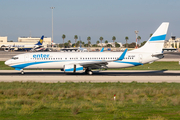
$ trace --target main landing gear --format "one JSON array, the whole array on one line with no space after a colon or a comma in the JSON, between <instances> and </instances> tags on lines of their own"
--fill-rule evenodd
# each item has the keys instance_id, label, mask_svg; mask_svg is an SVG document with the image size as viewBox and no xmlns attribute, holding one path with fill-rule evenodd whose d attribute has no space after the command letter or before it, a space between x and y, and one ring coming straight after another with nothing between
<instances>
[{"instance_id":1,"label":"main landing gear","mask_svg":"<svg viewBox=\"0 0 180 120\"><path fill-rule=\"evenodd\" d=\"M21 71L22 76L24 73L23 68Z\"/></svg>"},{"instance_id":2,"label":"main landing gear","mask_svg":"<svg viewBox=\"0 0 180 120\"><path fill-rule=\"evenodd\" d=\"M94 73L90 70L92 69L87 68L85 71L86 74L92 75Z\"/></svg>"}]
</instances>

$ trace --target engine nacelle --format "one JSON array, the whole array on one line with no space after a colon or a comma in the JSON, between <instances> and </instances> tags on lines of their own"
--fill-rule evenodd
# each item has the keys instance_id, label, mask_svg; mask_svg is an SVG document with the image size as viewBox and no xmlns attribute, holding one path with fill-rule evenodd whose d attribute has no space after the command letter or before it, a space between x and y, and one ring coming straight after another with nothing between
<instances>
[{"instance_id":1,"label":"engine nacelle","mask_svg":"<svg viewBox=\"0 0 180 120\"><path fill-rule=\"evenodd\" d=\"M66 64L68 65L64 65L64 72L71 73L79 72L83 72L83 66L82 66L78 64Z\"/></svg>"}]
</instances>

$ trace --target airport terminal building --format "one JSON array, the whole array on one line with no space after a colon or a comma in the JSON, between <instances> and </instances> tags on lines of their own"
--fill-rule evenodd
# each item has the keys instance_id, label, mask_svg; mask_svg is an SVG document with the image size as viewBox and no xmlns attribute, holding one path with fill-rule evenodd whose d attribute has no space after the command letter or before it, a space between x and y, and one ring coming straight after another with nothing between
<instances>
[{"instance_id":1,"label":"airport terminal building","mask_svg":"<svg viewBox=\"0 0 180 120\"><path fill-rule=\"evenodd\" d=\"M39 41L41 37L18 37L18 42L8 42L7 37L8 36L0 36L0 46L3 47L8 47L10 45L26 45L24 44L28 45L32 45L35 44ZM43 44L44 47L48 47L46 46L51 45L51 38L49 37L50 38L44 37Z\"/></svg>"},{"instance_id":2,"label":"airport terminal building","mask_svg":"<svg viewBox=\"0 0 180 120\"><path fill-rule=\"evenodd\" d=\"M176 38L176 36L172 36L169 40L165 41L164 48L180 48L180 38Z\"/></svg>"}]
</instances>

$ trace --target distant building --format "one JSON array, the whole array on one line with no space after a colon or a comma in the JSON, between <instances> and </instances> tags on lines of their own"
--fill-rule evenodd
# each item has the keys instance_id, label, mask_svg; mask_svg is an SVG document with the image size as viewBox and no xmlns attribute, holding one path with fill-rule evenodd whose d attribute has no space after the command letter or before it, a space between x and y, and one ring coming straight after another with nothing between
<instances>
[{"instance_id":1,"label":"distant building","mask_svg":"<svg viewBox=\"0 0 180 120\"><path fill-rule=\"evenodd\" d=\"M32 43L36 44L39 40L41 38L35 37L18 37L18 42L21 43L19 42L28 43ZM51 45L51 38L44 37L43 41L43 45Z\"/></svg>"},{"instance_id":2,"label":"distant building","mask_svg":"<svg viewBox=\"0 0 180 120\"><path fill-rule=\"evenodd\" d=\"M7 43L7 36L4 37L0 36L0 44L3 43Z\"/></svg>"},{"instance_id":3,"label":"distant building","mask_svg":"<svg viewBox=\"0 0 180 120\"><path fill-rule=\"evenodd\" d=\"M180 41L180 38L176 38L176 36L172 36L170 39L165 41L164 48L180 48L180 43L179 45Z\"/></svg>"}]
</instances>

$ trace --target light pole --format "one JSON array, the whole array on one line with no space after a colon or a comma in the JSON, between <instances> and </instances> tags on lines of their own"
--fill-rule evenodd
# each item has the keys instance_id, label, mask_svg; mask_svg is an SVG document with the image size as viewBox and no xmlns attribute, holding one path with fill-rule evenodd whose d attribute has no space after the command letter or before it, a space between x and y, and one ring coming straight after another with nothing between
<instances>
[{"instance_id":1,"label":"light pole","mask_svg":"<svg viewBox=\"0 0 180 120\"><path fill-rule=\"evenodd\" d=\"M56 7L50 7L51 10L52 8L52 41L51 45L53 46L53 9Z\"/></svg>"},{"instance_id":2,"label":"light pole","mask_svg":"<svg viewBox=\"0 0 180 120\"><path fill-rule=\"evenodd\" d=\"M137 45L137 35L139 31L135 30L136 38L136 48L135 46L136 50L138 48Z\"/></svg>"}]
</instances>

